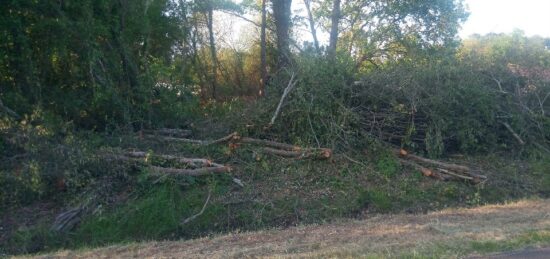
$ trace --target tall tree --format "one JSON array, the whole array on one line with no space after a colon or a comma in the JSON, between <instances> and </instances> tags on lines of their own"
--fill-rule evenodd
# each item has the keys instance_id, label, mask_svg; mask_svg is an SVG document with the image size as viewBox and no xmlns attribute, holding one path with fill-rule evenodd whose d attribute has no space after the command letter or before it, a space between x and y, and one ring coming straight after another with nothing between
<instances>
[{"instance_id":1,"label":"tall tree","mask_svg":"<svg viewBox=\"0 0 550 259\"><path fill-rule=\"evenodd\" d=\"M261 11L261 32L260 41L261 54L260 52L261 60L261 82L259 94L261 96L265 95L265 89L267 82L268 75L267 72L266 43L266 36L267 18L266 1L268 0L262 0Z\"/></svg>"},{"instance_id":2,"label":"tall tree","mask_svg":"<svg viewBox=\"0 0 550 259\"><path fill-rule=\"evenodd\" d=\"M272 0L273 6L273 15L276 27L277 41L278 57L277 68L280 69L289 65L290 63L290 36L291 14L291 8L292 0Z\"/></svg>"},{"instance_id":3,"label":"tall tree","mask_svg":"<svg viewBox=\"0 0 550 259\"><path fill-rule=\"evenodd\" d=\"M304 4L305 4L309 22L310 28L311 33L314 41L314 46L318 54L320 52L320 48L319 43L317 36L315 22L311 9L311 4L312 0L304 0Z\"/></svg>"},{"instance_id":4,"label":"tall tree","mask_svg":"<svg viewBox=\"0 0 550 259\"><path fill-rule=\"evenodd\" d=\"M213 13L214 7L212 1L213 0L209 0L207 4L207 24L209 35L210 50L212 66L211 76L212 98L215 99L217 98L217 65L218 61L217 60L216 47L213 28Z\"/></svg>"},{"instance_id":5,"label":"tall tree","mask_svg":"<svg viewBox=\"0 0 550 259\"><path fill-rule=\"evenodd\" d=\"M336 50L338 38L338 32L340 17L341 16L340 11L340 0L334 0L333 5L331 17L331 25L330 38L328 52L329 56L330 56L334 57L336 53Z\"/></svg>"}]
</instances>

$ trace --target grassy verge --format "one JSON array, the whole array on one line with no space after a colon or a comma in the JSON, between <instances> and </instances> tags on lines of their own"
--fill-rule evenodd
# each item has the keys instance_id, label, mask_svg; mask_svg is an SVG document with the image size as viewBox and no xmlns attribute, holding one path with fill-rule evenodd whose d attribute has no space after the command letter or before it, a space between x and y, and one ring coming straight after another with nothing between
<instances>
[{"instance_id":1,"label":"grassy verge","mask_svg":"<svg viewBox=\"0 0 550 259\"><path fill-rule=\"evenodd\" d=\"M0 245L0 253L11 254L40 252L66 248L93 247L138 241L186 239L236 231L248 231L308 224L330 223L343 218L361 218L390 213L423 213L451 207L464 207L502 202L535 196L548 197L548 185L543 184L550 179L548 160L540 159L531 164L518 160L512 161L501 156L489 156L464 159L458 162L472 165L489 175L489 181L483 185L474 186L464 182L442 182L423 177L420 173L401 166L389 152L379 147L373 146L361 154L357 153L338 154L329 161L292 160L263 155L253 147L243 146L236 150L232 150L225 146L199 147L174 143L161 143L120 135L101 137L85 135L86 150L101 152L132 149L161 154L176 154L189 157L207 157L219 163L231 165L234 169L231 175L244 181L244 188L235 185L227 175L203 177L176 177L157 182L147 177L147 170L124 164L111 164L107 167L99 158L91 156L66 175L75 188L58 195L64 206L57 209L81 203L92 196L97 200L91 212L85 216L79 227L68 233L53 233L48 230L54 215L16 228L7 240ZM181 220L197 213L203 205L209 189L212 193L212 198L202 215L188 224L180 225ZM73 136L73 142L80 146L84 143ZM17 218L19 214L14 210L10 217Z\"/></svg>"},{"instance_id":2,"label":"grassy verge","mask_svg":"<svg viewBox=\"0 0 550 259\"><path fill-rule=\"evenodd\" d=\"M550 222L547 213L550 209L550 200L525 200L517 202L497 205L489 205L465 209L448 209L421 215L396 214L389 217L385 215L374 216L364 220L347 220L329 224L300 226L290 228L234 233L227 235L215 235L193 240L133 243L124 245L120 244L102 248L58 251L44 256L78 257L85 258L101 256L108 257L184 257L188 258L207 257L228 257L232 258L251 257L296 257L317 258L321 257L354 258L459 258L472 255L483 255L491 253L528 248L546 247L550 246Z\"/></svg>"}]
</instances>

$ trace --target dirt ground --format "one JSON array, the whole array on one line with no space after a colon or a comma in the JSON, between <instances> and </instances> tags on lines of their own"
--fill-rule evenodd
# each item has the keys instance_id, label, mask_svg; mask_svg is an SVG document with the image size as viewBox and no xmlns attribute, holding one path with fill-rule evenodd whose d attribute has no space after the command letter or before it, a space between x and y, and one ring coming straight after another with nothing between
<instances>
[{"instance_id":1,"label":"dirt ground","mask_svg":"<svg viewBox=\"0 0 550 259\"><path fill-rule=\"evenodd\" d=\"M324 225L313 225L246 233L236 233L193 240L181 241L150 242L78 251L61 251L54 254L39 256L45 258L167 258L231 258L254 257L359 257L370 256L391 257L425 251L450 244L454 247L477 241L505 241L533 231L545 231L550 234L550 200L527 200L503 205L490 205L467 209L451 209L419 215L402 214L398 215L376 215L363 220L349 221ZM458 252L444 253L446 257L466 257L471 256Z\"/></svg>"}]
</instances>

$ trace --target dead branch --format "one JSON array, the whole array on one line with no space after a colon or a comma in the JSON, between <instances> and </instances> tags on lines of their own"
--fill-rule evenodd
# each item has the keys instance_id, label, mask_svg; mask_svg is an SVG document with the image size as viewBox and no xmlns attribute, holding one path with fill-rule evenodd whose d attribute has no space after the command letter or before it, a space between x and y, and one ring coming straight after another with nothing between
<instances>
[{"instance_id":1,"label":"dead branch","mask_svg":"<svg viewBox=\"0 0 550 259\"><path fill-rule=\"evenodd\" d=\"M84 211L84 207L80 206L79 207L71 209L58 215L55 220L51 228L51 230L61 232L69 231L71 230L80 222L82 213Z\"/></svg>"},{"instance_id":2,"label":"dead branch","mask_svg":"<svg viewBox=\"0 0 550 259\"><path fill-rule=\"evenodd\" d=\"M409 153L402 149L400 150L393 150L398 156L401 164L413 167L423 173L423 175L431 177L442 180L457 179L467 180L477 184L483 182L488 178L486 176L477 174L472 172L471 169L465 166L447 163L442 162L421 157L416 155L408 154ZM430 169L417 163L422 163L431 166L436 167L436 169Z\"/></svg>"},{"instance_id":3,"label":"dead branch","mask_svg":"<svg viewBox=\"0 0 550 259\"><path fill-rule=\"evenodd\" d=\"M166 141L169 141L182 142L200 145L205 146L222 143L230 141L239 135L235 132L216 140L199 140L183 138L167 137L160 137L152 135L145 135L145 137L159 139Z\"/></svg>"},{"instance_id":4,"label":"dead branch","mask_svg":"<svg viewBox=\"0 0 550 259\"><path fill-rule=\"evenodd\" d=\"M154 166L149 167L154 173L151 175L160 175L169 174L176 175L197 176L201 176L213 174L218 173L227 173L231 172L231 168L227 166L219 167L207 167L195 169L187 169L169 168Z\"/></svg>"},{"instance_id":5,"label":"dead branch","mask_svg":"<svg viewBox=\"0 0 550 259\"><path fill-rule=\"evenodd\" d=\"M1 99L0 102L0 110L4 111L6 114L16 119L20 119L21 117L21 116L11 109L5 106L4 105Z\"/></svg>"},{"instance_id":6,"label":"dead branch","mask_svg":"<svg viewBox=\"0 0 550 259\"><path fill-rule=\"evenodd\" d=\"M292 73L288 84L286 88L285 88L275 112L271 120L269 125L273 125L280 112L282 106L286 97L294 87L295 86L297 81L293 80L295 79L295 73Z\"/></svg>"},{"instance_id":7,"label":"dead branch","mask_svg":"<svg viewBox=\"0 0 550 259\"><path fill-rule=\"evenodd\" d=\"M283 150L266 147L263 150L264 153L271 154L284 157L291 158L303 159L307 158L316 159L327 159L331 157L332 155L332 150L328 149L306 149L299 151L295 151Z\"/></svg>"},{"instance_id":8,"label":"dead branch","mask_svg":"<svg viewBox=\"0 0 550 259\"><path fill-rule=\"evenodd\" d=\"M250 138L246 137L244 137L239 140L243 143L249 144L260 145L279 149L297 151L302 150L302 148L300 147L289 144L283 143L267 140Z\"/></svg>"},{"instance_id":9,"label":"dead branch","mask_svg":"<svg viewBox=\"0 0 550 259\"><path fill-rule=\"evenodd\" d=\"M160 128L162 129L152 130L142 130L143 133L153 135L160 135L174 137L178 137L183 138L188 137L193 133L189 130L180 129Z\"/></svg>"},{"instance_id":10,"label":"dead branch","mask_svg":"<svg viewBox=\"0 0 550 259\"><path fill-rule=\"evenodd\" d=\"M218 164L211 161L207 159L199 158L188 158L170 155L163 155L153 154L152 157L158 157L167 160L171 160L184 164L186 164L193 168L212 167L222 167L225 165ZM131 158L144 158L148 157L146 152L138 151L134 151L132 152L127 152L123 155L130 157Z\"/></svg>"},{"instance_id":11,"label":"dead branch","mask_svg":"<svg viewBox=\"0 0 550 259\"><path fill-rule=\"evenodd\" d=\"M211 190L209 189L208 195L206 200L202 208L199 213L196 214L192 216L187 218L181 222L182 225L186 224L191 221L195 219L204 213L204 211L207 205L208 204L211 197Z\"/></svg>"},{"instance_id":12,"label":"dead branch","mask_svg":"<svg viewBox=\"0 0 550 259\"><path fill-rule=\"evenodd\" d=\"M467 172L471 171L469 167L455 164L447 163L446 163L439 161L429 159L411 154L410 154L404 150L394 150L395 153L400 157L426 164L449 170L460 172Z\"/></svg>"},{"instance_id":13,"label":"dead branch","mask_svg":"<svg viewBox=\"0 0 550 259\"><path fill-rule=\"evenodd\" d=\"M525 145L525 143L521 138L512 128L508 123L504 122L501 123L506 127L506 128L512 135L517 141L520 145Z\"/></svg>"},{"instance_id":14,"label":"dead branch","mask_svg":"<svg viewBox=\"0 0 550 259\"><path fill-rule=\"evenodd\" d=\"M418 164L407 160L401 159L399 159L399 162L404 165L412 167L421 172L424 176L429 177L431 177L440 180L448 180L448 178L442 175L437 172L430 169L422 166Z\"/></svg>"},{"instance_id":15,"label":"dead branch","mask_svg":"<svg viewBox=\"0 0 550 259\"><path fill-rule=\"evenodd\" d=\"M448 175L458 178L471 181L474 181L475 179L474 177L466 176L458 174L455 173L445 169L439 168L438 170Z\"/></svg>"}]
</instances>

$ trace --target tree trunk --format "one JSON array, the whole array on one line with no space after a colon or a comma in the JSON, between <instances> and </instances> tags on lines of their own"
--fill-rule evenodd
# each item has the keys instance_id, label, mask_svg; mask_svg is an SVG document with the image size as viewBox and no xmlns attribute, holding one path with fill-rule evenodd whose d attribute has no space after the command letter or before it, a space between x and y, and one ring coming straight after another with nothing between
<instances>
[{"instance_id":1,"label":"tree trunk","mask_svg":"<svg viewBox=\"0 0 550 259\"><path fill-rule=\"evenodd\" d=\"M319 41L318 40L316 32L315 23L311 10L311 5L310 7L311 1L312 0L304 0L304 4L305 4L308 16L311 33L314 41L314 46L316 50L317 53L320 53Z\"/></svg>"},{"instance_id":2,"label":"tree trunk","mask_svg":"<svg viewBox=\"0 0 550 259\"><path fill-rule=\"evenodd\" d=\"M212 73L211 78L212 94L212 98L215 99L217 98L217 63L216 48L213 29L213 9L212 2L208 2L208 12L207 23L209 34L210 48L212 63Z\"/></svg>"},{"instance_id":3,"label":"tree trunk","mask_svg":"<svg viewBox=\"0 0 550 259\"><path fill-rule=\"evenodd\" d=\"M259 96L264 96L265 94L265 89L267 82L267 69L266 46L266 28L267 24L266 11L266 1L268 0L262 0L262 8L261 13L262 11L261 32L261 82L260 87Z\"/></svg>"},{"instance_id":4,"label":"tree trunk","mask_svg":"<svg viewBox=\"0 0 550 259\"><path fill-rule=\"evenodd\" d=\"M331 27L330 38L330 42L328 50L329 57L330 56L334 57L336 53L336 49L338 38L338 31L340 16L340 0L334 0L333 8L331 17L332 21Z\"/></svg>"},{"instance_id":5,"label":"tree trunk","mask_svg":"<svg viewBox=\"0 0 550 259\"><path fill-rule=\"evenodd\" d=\"M277 68L280 69L285 67L290 64L290 47L289 49L290 41L290 32L291 6L292 0L272 0L273 6L273 14L275 22L276 28L277 39L278 57Z\"/></svg>"}]
</instances>

